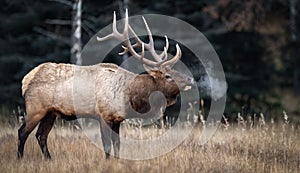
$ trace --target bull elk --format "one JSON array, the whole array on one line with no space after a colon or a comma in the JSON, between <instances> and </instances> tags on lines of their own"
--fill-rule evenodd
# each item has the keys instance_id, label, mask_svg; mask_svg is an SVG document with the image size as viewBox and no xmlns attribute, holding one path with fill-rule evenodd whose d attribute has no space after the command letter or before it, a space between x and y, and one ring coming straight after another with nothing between
<instances>
[{"instance_id":1,"label":"bull elk","mask_svg":"<svg viewBox=\"0 0 300 173\"><path fill-rule=\"evenodd\" d=\"M51 158L47 145L47 138L56 118L60 117L67 120L73 120L77 118L94 118L100 121L100 130L103 146L106 153L106 157L108 160L111 150L111 145L113 145L115 157L119 157L120 142L119 133L120 123L125 119L130 117L130 110L134 110L139 113L143 114L152 110L149 101L150 94L156 91L160 91L166 98L166 106L174 105L181 90L186 90L190 89L193 82L192 78L172 69L173 65L181 58L182 53L178 43L176 46L176 55L169 59L167 51L169 46L168 38L165 36L166 44L162 53L158 54L154 48L154 43L151 32L145 19L143 19L149 38L149 43L144 43L136 34L128 22L128 13L126 9L125 25L123 34L117 31L116 22L116 15L114 12L112 33L102 38L97 37L98 42L113 38L123 41L123 46L124 51L118 54L122 55L128 52L135 58L142 62L147 73L145 74L136 74L126 70L114 64L106 63L101 63L90 66L79 66L68 64L45 63L38 66L29 72L22 80L22 94L25 100L26 110L27 114L24 122L18 130L18 158L22 158L26 140L35 127L39 124L36 136L38 143L45 158ZM81 95L83 104L75 111L74 102L74 71L76 71L76 78L84 80L91 77L95 83L95 93L93 93L96 103L93 103L89 98L85 97L86 89L76 89L77 94ZM153 60L145 58L145 49L150 52ZM129 32L133 35L135 42L134 46L131 44ZM142 49L140 54L134 49L139 47ZM111 135L111 131L115 132L118 135ZM108 131L105 126L109 129Z\"/></svg>"}]
</instances>

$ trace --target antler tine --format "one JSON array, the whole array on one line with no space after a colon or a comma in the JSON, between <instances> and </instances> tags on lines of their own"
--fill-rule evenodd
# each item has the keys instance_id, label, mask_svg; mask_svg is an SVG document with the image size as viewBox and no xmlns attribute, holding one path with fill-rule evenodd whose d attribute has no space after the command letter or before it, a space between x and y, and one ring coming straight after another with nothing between
<instances>
[{"instance_id":1,"label":"antler tine","mask_svg":"<svg viewBox=\"0 0 300 173\"><path fill-rule=\"evenodd\" d=\"M148 42L149 47L154 48L154 46L152 34L150 29L143 15L142 17L143 21L145 25L146 29L149 39L149 44Z\"/></svg>"},{"instance_id":2,"label":"antler tine","mask_svg":"<svg viewBox=\"0 0 300 173\"><path fill-rule=\"evenodd\" d=\"M167 61L162 64L161 65L162 68L172 68L179 59L181 58L182 54L180 47L177 43L176 45L176 48L177 52L176 50L176 55L171 59Z\"/></svg>"},{"instance_id":3,"label":"antler tine","mask_svg":"<svg viewBox=\"0 0 300 173\"><path fill-rule=\"evenodd\" d=\"M123 55L127 53L128 52L128 48L123 45L122 46L123 50L124 48L123 52L120 52L117 54L122 55Z\"/></svg>"},{"instance_id":4,"label":"antler tine","mask_svg":"<svg viewBox=\"0 0 300 173\"><path fill-rule=\"evenodd\" d=\"M113 22L112 27L113 33L118 33L116 23L116 13L114 10L113 17Z\"/></svg>"},{"instance_id":5,"label":"antler tine","mask_svg":"<svg viewBox=\"0 0 300 173\"><path fill-rule=\"evenodd\" d=\"M126 7L125 18L125 23L123 35L124 33L125 37L126 35L128 39L128 31L129 23L128 14L128 10Z\"/></svg>"},{"instance_id":6,"label":"antler tine","mask_svg":"<svg viewBox=\"0 0 300 173\"><path fill-rule=\"evenodd\" d=\"M168 51L169 48L169 43L168 38L165 34L166 44L166 46L165 46Z\"/></svg>"},{"instance_id":7,"label":"antler tine","mask_svg":"<svg viewBox=\"0 0 300 173\"><path fill-rule=\"evenodd\" d=\"M164 47L164 55L165 55L163 60L162 58L162 61L166 61L167 59L167 55L168 57L167 53L168 55L167 51L169 48L169 43L168 38L165 34L166 44L166 46ZM159 56L163 55L163 52L162 54Z\"/></svg>"},{"instance_id":8,"label":"antler tine","mask_svg":"<svg viewBox=\"0 0 300 173\"><path fill-rule=\"evenodd\" d=\"M144 46L145 46L143 42L142 44L142 52L141 57L143 60L144 56Z\"/></svg>"}]
</instances>

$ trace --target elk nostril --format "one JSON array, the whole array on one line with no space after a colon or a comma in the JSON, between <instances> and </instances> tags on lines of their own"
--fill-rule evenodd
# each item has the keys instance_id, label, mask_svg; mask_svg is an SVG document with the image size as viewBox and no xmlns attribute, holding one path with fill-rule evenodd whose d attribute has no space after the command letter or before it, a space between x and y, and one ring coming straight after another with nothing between
<instances>
[{"instance_id":1,"label":"elk nostril","mask_svg":"<svg viewBox=\"0 0 300 173\"><path fill-rule=\"evenodd\" d=\"M190 77L188 80L190 83L190 84L194 84L195 83L194 79Z\"/></svg>"}]
</instances>

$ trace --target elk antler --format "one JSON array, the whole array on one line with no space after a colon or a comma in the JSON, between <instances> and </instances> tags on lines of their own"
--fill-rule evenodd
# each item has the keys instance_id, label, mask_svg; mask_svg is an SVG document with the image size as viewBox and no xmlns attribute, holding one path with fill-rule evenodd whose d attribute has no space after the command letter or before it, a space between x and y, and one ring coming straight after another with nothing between
<instances>
[{"instance_id":1,"label":"elk antler","mask_svg":"<svg viewBox=\"0 0 300 173\"><path fill-rule=\"evenodd\" d=\"M102 38L98 37L97 38L98 41L104 41L113 38L115 38L119 40L124 41L123 44L126 45L121 47L125 50L118 55L122 55L130 51L131 55L141 61L144 64L151 67L158 67L162 68L171 67L180 59L182 54L180 48L178 44L176 44L176 55L168 61L168 55L167 51L169 47L169 42L167 36L165 36L166 42L166 46L165 44L164 50L161 54L157 54L154 47L154 43L153 39L152 34L146 21L144 17L142 17L144 23L149 37L149 43L145 43L142 41L140 39L129 24L128 19L128 11L126 8L125 19L125 24L123 33L118 32L116 25L116 13L114 12L113 16L113 20L112 33ZM144 57L144 53L145 49L149 51L155 60L156 61L152 61ZM132 35L136 43L132 46L131 44L128 32L129 30ZM141 55L137 53L134 49L134 48L138 48L136 47L141 47L142 51Z\"/></svg>"}]
</instances>

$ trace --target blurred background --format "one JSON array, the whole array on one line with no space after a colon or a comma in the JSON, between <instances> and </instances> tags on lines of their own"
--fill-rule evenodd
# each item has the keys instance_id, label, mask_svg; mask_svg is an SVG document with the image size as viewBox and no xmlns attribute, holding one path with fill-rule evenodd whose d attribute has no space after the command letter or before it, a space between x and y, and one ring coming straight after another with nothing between
<instances>
[{"instance_id":1,"label":"blurred background","mask_svg":"<svg viewBox=\"0 0 300 173\"><path fill-rule=\"evenodd\" d=\"M0 97L1 117L24 111L24 102L21 95L21 81L24 75L40 63L49 62L80 63L77 58L80 54L80 50L93 35L105 26L112 22L112 12L117 11L119 20L124 13L124 9L129 8L129 16L149 13L173 16L185 21L194 26L206 36L216 50L223 65L228 85L226 106L225 113L227 117L235 118L238 112L245 116L263 113L266 119L282 119L283 112L286 111L291 121L300 123L300 46L299 38L300 24L299 20L300 0L190 0L186 1L178 0L154 0L150 2L142 0L53 0L2 0L0 8L1 33L0 38ZM192 68L194 62L189 60L189 56L184 56L182 61ZM119 56L115 53L108 61L118 63L114 56ZM206 95L201 95L202 99L209 100ZM182 53L188 55L187 51Z\"/></svg>"}]
</instances>

